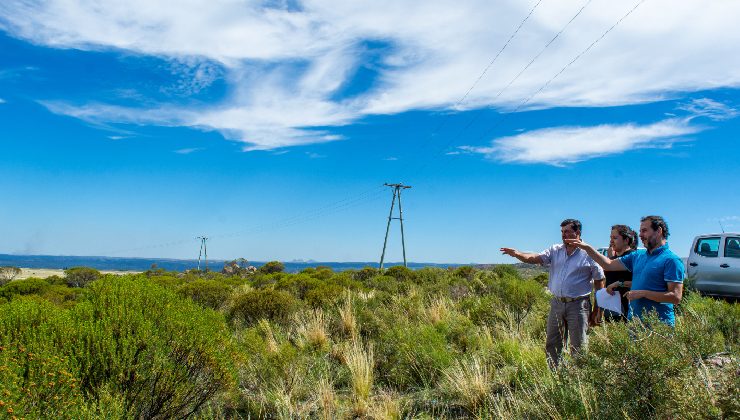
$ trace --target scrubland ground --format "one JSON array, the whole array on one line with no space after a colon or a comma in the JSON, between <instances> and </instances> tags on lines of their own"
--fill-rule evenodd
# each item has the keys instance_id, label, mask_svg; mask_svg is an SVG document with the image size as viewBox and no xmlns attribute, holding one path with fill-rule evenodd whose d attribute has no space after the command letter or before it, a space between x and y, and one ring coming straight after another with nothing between
<instances>
[{"instance_id":1,"label":"scrubland ground","mask_svg":"<svg viewBox=\"0 0 740 420\"><path fill-rule=\"evenodd\" d=\"M546 275L525 278L511 266L498 266L486 271L464 266L455 270L390 268L381 274L373 268L336 273L324 267L295 274L281 273L279 264L269 264L256 273L228 276L212 273L172 273L159 270L127 275L97 274L85 269L62 276L17 280L0 287L0 418L182 418L483 418L737 418L740 414L740 364L740 306L687 292L680 306L674 331L654 320L649 324L610 324L591 330L589 351L566 359L558 371L549 371L543 349L548 297L544 289Z\"/></svg>"}]
</instances>

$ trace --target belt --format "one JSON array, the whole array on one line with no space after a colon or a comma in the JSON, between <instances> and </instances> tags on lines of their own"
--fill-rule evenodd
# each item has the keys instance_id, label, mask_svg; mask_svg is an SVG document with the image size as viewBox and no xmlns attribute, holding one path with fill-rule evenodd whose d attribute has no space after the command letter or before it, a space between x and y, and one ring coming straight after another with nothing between
<instances>
[{"instance_id":1,"label":"belt","mask_svg":"<svg viewBox=\"0 0 740 420\"><path fill-rule=\"evenodd\" d=\"M591 296L589 295L584 295L586 296L574 297L555 297L557 300L564 303L568 303L578 301L583 299L587 299Z\"/></svg>"}]
</instances>

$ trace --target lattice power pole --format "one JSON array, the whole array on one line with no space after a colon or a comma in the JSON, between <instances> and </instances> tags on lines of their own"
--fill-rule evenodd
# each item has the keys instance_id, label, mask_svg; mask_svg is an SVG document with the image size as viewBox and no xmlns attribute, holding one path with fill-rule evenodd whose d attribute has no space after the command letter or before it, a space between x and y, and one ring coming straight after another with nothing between
<instances>
[{"instance_id":1,"label":"lattice power pole","mask_svg":"<svg viewBox=\"0 0 740 420\"><path fill-rule=\"evenodd\" d=\"M411 188L411 186L407 186L399 183L395 184L390 184L386 183L383 185L393 188L393 196L390 208L383 248L380 261L380 269L382 272L387 242L391 220L396 219L400 221L402 245L404 265L405 268L407 265L405 247L405 243L403 223L403 217L401 201L401 192L402 190ZM396 197L398 198L399 217L393 217L393 213Z\"/></svg>"},{"instance_id":2,"label":"lattice power pole","mask_svg":"<svg viewBox=\"0 0 740 420\"><path fill-rule=\"evenodd\" d=\"M198 266L197 268L199 272L200 270L201 256L204 256L205 268L206 273L208 268L207 265L207 241L209 238L204 236L200 236L195 239L200 239L200 248L198 260Z\"/></svg>"}]
</instances>

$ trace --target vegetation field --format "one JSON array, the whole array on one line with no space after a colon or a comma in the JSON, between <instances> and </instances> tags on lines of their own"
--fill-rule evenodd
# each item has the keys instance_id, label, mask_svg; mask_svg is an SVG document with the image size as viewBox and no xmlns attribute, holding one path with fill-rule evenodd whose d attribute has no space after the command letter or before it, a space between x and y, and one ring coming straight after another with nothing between
<instances>
[{"instance_id":1,"label":"vegetation field","mask_svg":"<svg viewBox=\"0 0 740 420\"><path fill-rule=\"evenodd\" d=\"M308 269L296 274L283 273L281 263L271 262L255 272L238 268L229 274L151 270L141 274L111 275L84 268L68 269L66 275L15 280L0 287L0 418L295 418L343 419L450 418L615 419L738 418L740 414L740 306L687 292L679 307L675 331L653 321L651 329L638 323L605 325L592 329L588 351L566 359L558 371L549 370L545 359L544 335L547 310L546 273L527 277L509 265L482 270L471 268L410 270L395 266L381 273L371 268L336 273L327 268Z\"/></svg>"}]
</instances>

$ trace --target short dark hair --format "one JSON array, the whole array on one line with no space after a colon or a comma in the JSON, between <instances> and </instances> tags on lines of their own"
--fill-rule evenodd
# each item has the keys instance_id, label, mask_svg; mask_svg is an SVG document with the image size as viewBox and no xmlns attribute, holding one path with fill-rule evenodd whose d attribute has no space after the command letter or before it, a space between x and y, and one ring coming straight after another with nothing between
<instances>
[{"instance_id":1,"label":"short dark hair","mask_svg":"<svg viewBox=\"0 0 740 420\"><path fill-rule=\"evenodd\" d=\"M633 250L637 249L637 233L628 226L626 225L618 225L620 224L611 226L611 230L616 230L621 237L626 240L631 249Z\"/></svg>"},{"instance_id":2,"label":"short dark hair","mask_svg":"<svg viewBox=\"0 0 740 420\"><path fill-rule=\"evenodd\" d=\"M561 222L560 226L563 227L570 225L573 230L577 232L582 232L582 225L580 221L576 219L566 219L562 222Z\"/></svg>"},{"instance_id":3,"label":"short dark hair","mask_svg":"<svg viewBox=\"0 0 740 420\"><path fill-rule=\"evenodd\" d=\"M669 230L667 224L664 219L660 216L650 215L652 216L646 216L641 219L641 223L647 221L649 221L653 230L657 230L658 228L662 228L663 236L664 239L667 239L669 235Z\"/></svg>"}]
</instances>

